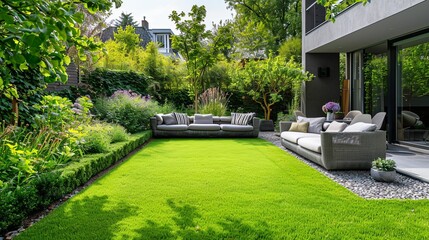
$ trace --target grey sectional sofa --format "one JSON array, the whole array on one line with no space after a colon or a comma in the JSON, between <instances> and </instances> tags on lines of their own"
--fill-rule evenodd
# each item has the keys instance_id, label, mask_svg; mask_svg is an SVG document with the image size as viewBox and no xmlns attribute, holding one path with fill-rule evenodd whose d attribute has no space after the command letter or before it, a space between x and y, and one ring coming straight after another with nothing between
<instances>
[{"instance_id":1,"label":"grey sectional sofa","mask_svg":"<svg viewBox=\"0 0 429 240\"><path fill-rule=\"evenodd\" d=\"M181 138L245 138L258 137L259 131L260 119L256 117L252 117L248 123L244 125L232 124L232 116L212 116L212 121L204 121L204 123L195 123L195 117L193 116L189 118L189 124L179 124L163 121L158 117L153 117L150 119L152 132L153 132L153 137L158 138L176 137Z\"/></svg>"},{"instance_id":2,"label":"grey sectional sofa","mask_svg":"<svg viewBox=\"0 0 429 240\"><path fill-rule=\"evenodd\" d=\"M386 154L386 135L385 131L377 131L353 132L331 132L309 133L285 131L281 132L281 144L286 148L300 155L309 160L314 162L328 170L369 170L371 167L371 162L375 159L379 157L385 158ZM286 123L283 128L289 129Z\"/></svg>"}]
</instances>

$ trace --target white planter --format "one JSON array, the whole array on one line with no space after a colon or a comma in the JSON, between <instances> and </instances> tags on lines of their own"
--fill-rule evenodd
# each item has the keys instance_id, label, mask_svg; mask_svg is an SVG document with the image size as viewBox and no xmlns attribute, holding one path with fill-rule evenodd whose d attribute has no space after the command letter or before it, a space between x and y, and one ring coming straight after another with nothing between
<instances>
[{"instance_id":1,"label":"white planter","mask_svg":"<svg viewBox=\"0 0 429 240\"><path fill-rule=\"evenodd\" d=\"M396 170L390 171L382 171L377 169L371 168L371 176L375 181L384 182L391 182L395 181L396 177Z\"/></svg>"}]
</instances>

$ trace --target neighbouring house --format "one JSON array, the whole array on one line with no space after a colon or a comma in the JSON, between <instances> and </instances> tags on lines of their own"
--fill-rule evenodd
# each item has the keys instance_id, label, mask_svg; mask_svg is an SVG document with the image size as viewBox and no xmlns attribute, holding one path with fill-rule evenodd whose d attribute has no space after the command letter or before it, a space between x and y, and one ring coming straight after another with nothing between
<instances>
[{"instance_id":1,"label":"neighbouring house","mask_svg":"<svg viewBox=\"0 0 429 240\"><path fill-rule=\"evenodd\" d=\"M359 110L373 115L378 112L387 112L386 130L389 142L398 142L428 148L429 121L429 0L381 0L371 1L365 5L359 3L350 6L337 15L334 22L325 21L325 9L314 0L302 0L302 62L304 69L314 74L315 78L303 86L302 109L308 116L322 116L321 106L328 101L341 101L343 110Z\"/></svg>"},{"instance_id":2,"label":"neighbouring house","mask_svg":"<svg viewBox=\"0 0 429 240\"><path fill-rule=\"evenodd\" d=\"M146 47L147 44L152 41L158 43L158 51L165 56L169 56L177 58L181 58L178 52L172 49L171 44L171 36L174 35L173 31L170 29L150 29L148 21L144 18L141 22L141 26L135 28L135 32L139 35L142 40L140 44L142 47ZM114 35L117 31L117 27L111 26L102 31L100 38L104 43L109 40L114 39Z\"/></svg>"}]
</instances>

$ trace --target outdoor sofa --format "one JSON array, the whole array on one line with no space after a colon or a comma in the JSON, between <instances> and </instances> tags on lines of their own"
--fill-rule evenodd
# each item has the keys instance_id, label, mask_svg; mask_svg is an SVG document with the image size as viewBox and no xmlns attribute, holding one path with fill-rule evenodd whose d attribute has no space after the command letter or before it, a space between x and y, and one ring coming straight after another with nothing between
<instances>
[{"instance_id":1,"label":"outdoor sofa","mask_svg":"<svg viewBox=\"0 0 429 240\"><path fill-rule=\"evenodd\" d=\"M232 113L231 116L214 116L210 114L196 114L190 117L182 113L171 113L169 114L158 114L150 119L152 132L155 138L165 138L169 137L188 138L245 138L258 137L260 123L260 119L256 117L254 113Z\"/></svg>"},{"instance_id":2,"label":"outdoor sofa","mask_svg":"<svg viewBox=\"0 0 429 240\"><path fill-rule=\"evenodd\" d=\"M323 167L328 170L369 170L371 167L371 162L378 157L386 158L386 135L385 131L376 130L376 125L372 124L359 122L349 126L345 123L332 122L326 131L322 131L322 127L324 122L324 118L299 118L300 123L283 122L282 130L286 130L281 133L281 142L282 146ZM295 127L301 125L301 130ZM304 129L307 122L308 128Z\"/></svg>"}]
</instances>

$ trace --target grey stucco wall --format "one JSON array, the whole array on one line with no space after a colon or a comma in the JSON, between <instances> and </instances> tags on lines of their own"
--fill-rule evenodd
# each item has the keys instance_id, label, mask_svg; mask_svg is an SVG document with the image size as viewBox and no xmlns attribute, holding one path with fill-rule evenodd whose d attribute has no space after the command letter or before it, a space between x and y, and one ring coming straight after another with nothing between
<instances>
[{"instance_id":1,"label":"grey stucco wall","mask_svg":"<svg viewBox=\"0 0 429 240\"><path fill-rule=\"evenodd\" d=\"M413 7L418 8L422 8L426 7L428 0L373 0L365 6L358 4L348 9L338 16L335 22L327 22L306 35L303 30L303 53L310 52L315 52L319 48L332 42L359 32L359 34L354 35L351 44L357 46L353 49L336 49L337 52L347 52L362 48L377 43L380 39L378 35L382 36L386 40L393 37L397 37L402 31L398 25L381 24L384 20L397 17L396 22L399 23L403 20L406 21L417 21L409 26L403 26L409 31L414 31L426 26L429 19L421 19L420 21L416 19L412 19L413 17L419 17L418 10L415 10L417 15L413 15L411 11L409 15L405 15L408 19L403 19L398 17L398 13L407 13L403 10L409 9ZM427 2L423 5L418 7L418 3ZM305 11L303 7L303 12L302 16L305 16ZM305 26L305 20L303 17L303 26ZM331 52L335 49L330 47ZM371 31L360 31L366 29ZM394 19L391 23L395 23ZM422 23L422 26L417 25ZM372 42L369 40L374 39ZM362 46L366 44L367 46Z\"/></svg>"},{"instance_id":2,"label":"grey stucco wall","mask_svg":"<svg viewBox=\"0 0 429 240\"><path fill-rule=\"evenodd\" d=\"M323 116L324 114L321 109L322 105L329 101L333 101L340 102L340 92L339 69L339 53L327 53L321 54L317 53L315 54L306 54L306 70L316 76L312 81L305 83L305 93L303 97L303 110L308 117L314 117ZM318 77L318 67L329 68L330 73L329 77Z\"/></svg>"}]
</instances>

